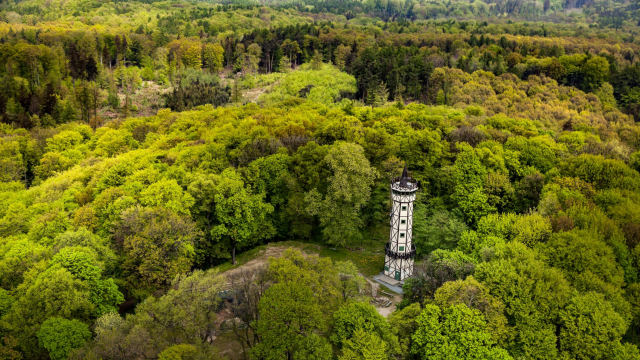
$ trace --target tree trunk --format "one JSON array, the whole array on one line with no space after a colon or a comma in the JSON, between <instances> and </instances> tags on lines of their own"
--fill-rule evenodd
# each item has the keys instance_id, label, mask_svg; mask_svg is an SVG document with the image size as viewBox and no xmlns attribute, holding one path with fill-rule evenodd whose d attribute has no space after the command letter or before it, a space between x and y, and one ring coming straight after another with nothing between
<instances>
[{"instance_id":1,"label":"tree trunk","mask_svg":"<svg viewBox=\"0 0 640 360\"><path fill-rule=\"evenodd\" d=\"M232 257L232 264L235 265L236 265L235 252L236 254L236 242L234 241L233 240Z\"/></svg>"}]
</instances>

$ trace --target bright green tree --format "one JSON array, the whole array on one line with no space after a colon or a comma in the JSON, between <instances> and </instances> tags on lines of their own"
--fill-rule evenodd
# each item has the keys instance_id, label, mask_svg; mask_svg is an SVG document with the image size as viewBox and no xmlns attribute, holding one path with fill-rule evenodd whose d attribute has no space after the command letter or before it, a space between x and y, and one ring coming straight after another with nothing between
<instances>
[{"instance_id":1,"label":"bright green tree","mask_svg":"<svg viewBox=\"0 0 640 360\"><path fill-rule=\"evenodd\" d=\"M333 332L330 337L331 341L336 345L344 348L346 343L355 336L355 331L360 330L372 334L384 342L387 355L390 356L399 352L398 338L393 333L389 324L384 317L381 316L373 306L367 303L357 302L352 302L344 305L337 310L334 314L334 321ZM352 342L351 346L360 346Z\"/></svg>"},{"instance_id":2,"label":"bright green tree","mask_svg":"<svg viewBox=\"0 0 640 360\"><path fill-rule=\"evenodd\" d=\"M377 335L358 328L354 332L352 337L344 342L341 356L339 356L339 360L384 360L388 359L387 350L388 345Z\"/></svg>"},{"instance_id":3,"label":"bright green tree","mask_svg":"<svg viewBox=\"0 0 640 360\"><path fill-rule=\"evenodd\" d=\"M208 44L204 45L202 52L203 61L203 65L213 73L217 73L221 71L223 67L224 53L224 48L218 43L213 44Z\"/></svg>"},{"instance_id":4,"label":"bright green tree","mask_svg":"<svg viewBox=\"0 0 640 360\"><path fill-rule=\"evenodd\" d=\"M41 326L37 333L38 340L41 346L48 350L51 360L66 360L70 352L74 349L82 347L91 337L91 333L88 325L75 319L69 320L57 317L53 317L46 320Z\"/></svg>"},{"instance_id":5,"label":"bright green tree","mask_svg":"<svg viewBox=\"0 0 640 360\"><path fill-rule=\"evenodd\" d=\"M177 213L183 215L190 215L190 208L194 203L194 199L187 193L185 193L176 180L170 179L165 179L152 184L142 191L140 195L140 201L143 205L151 207L165 207L172 210Z\"/></svg>"},{"instance_id":6,"label":"bright green tree","mask_svg":"<svg viewBox=\"0 0 640 360\"><path fill-rule=\"evenodd\" d=\"M413 336L413 353L417 354L423 358L436 360L443 359L498 359L509 360L513 358L505 350L496 346L490 335L486 330L486 323L481 313L464 305L454 305L443 308L430 304L425 306L417 320L418 328Z\"/></svg>"},{"instance_id":7,"label":"bright green tree","mask_svg":"<svg viewBox=\"0 0 640 360\"><path fill-rule=\"evenodd\" d=\"M113 279L104 279L102 276L102 269L95 265L97 263L96 258L86 251L78 251L73 248L64 248L57 254L53 258L49 266L60 266L71 272L75 277L88 283L90 290L90 300L95 306L94 315L97 317L103 314L117 311L120 304L124 301L124 297L120 292Z\"/></svg>"},{"instance_id":8,"label":"bright green tree","mask_svg":"<svg viewBox=\"0 0 640 360\"><path fill-rule=\"evenodd\" d=\"M267 220L267 215L273 212L273 206L263 202L264 195L251 193L238 173L232 169L227 169L221 175L220 181L215 188L215 216L217 224L211 230L213 237L228 240L231 250L232 261L235 265L235 256L237 248L241 248L252 245L260 239L267 238L273 235L273 228Z\"/></svg>"}]
</instances>

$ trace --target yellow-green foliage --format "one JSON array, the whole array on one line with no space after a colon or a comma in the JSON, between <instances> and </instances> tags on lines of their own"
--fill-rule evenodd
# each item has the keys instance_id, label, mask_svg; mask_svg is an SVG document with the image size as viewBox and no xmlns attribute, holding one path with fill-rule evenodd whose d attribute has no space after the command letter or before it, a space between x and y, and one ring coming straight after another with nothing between
<instances>
[{"instance_id":1,"label":"yellow-green foliage","mask_svg":"<svg viewBox=\"0 0 640 360\"><path fill-rule=\"evenodd\" d=\"M324 64L321 70L312 70L309 65L306 64L301 66L299 70L281 76L269 90L258 99L258 103L262 105L269 105L288 100L297 97L303 97L310 101L326 105L331 105L341 100L342 96L350 96L356 92L356 82L354 77L347 74L328 64ZM309 88L305 94L301 94L301 90Z\"/></svg>"}]
</instances>

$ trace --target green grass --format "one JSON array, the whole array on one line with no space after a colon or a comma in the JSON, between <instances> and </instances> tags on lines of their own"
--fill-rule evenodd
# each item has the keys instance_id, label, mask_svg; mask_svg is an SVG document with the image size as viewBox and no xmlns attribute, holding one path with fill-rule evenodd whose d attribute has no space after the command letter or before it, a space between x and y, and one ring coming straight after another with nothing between
<instances>
[{"instance_id":1,"label":"green grass","mask_svg":"<svg viewBox=\"0 0 640 360\"><path fill-rule=\"evenodd\" d=\"M334 262L351 260L363 275L369 277L379 274L382 270L384 266L384 245L387 241L386 236L388 229L383 226L365 232L365 239L361 241L350 243L345 247L334 247L320 242L316 240L307 242L297 241L285 241L272 243L268 245L261 245L236 255L236 265L233 265L230 261L214 267L221 272L224 272L239 267L258 257L263 250L270 246L279 246L299 249L309 254L318 254L319 256L331 258Z\"/></svg>"}]
</instances>

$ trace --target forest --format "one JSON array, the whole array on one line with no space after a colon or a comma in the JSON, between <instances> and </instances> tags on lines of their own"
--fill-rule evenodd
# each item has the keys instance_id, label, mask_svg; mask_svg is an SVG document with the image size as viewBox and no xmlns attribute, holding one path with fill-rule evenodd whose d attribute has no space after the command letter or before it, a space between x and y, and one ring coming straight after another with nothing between
<instances>
[{"instance_id":1,"label":"forest","mask_svg":"<svg viewBox=\"0 0 640 360\"><path fill-rule=\"evenodd\" d=\"M410 360L425 359L640 360L640 124L640 3L603 0L323 0L225 1L87 0L13 0L0 2L0 360L241 360ZM385 244L389 239L390 181L406 166L420 187L413 215L414 271L388 313L381 313L371 276L383 271Z\"/></svg>"}]
</instances>

